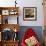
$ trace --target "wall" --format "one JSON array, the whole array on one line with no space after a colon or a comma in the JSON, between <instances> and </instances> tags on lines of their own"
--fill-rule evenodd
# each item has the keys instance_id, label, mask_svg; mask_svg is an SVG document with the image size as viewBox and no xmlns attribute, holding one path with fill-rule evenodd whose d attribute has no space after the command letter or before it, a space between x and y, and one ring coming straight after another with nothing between
<instances>
[{"instance_id":1,"label":"wall","mask_svg":"<svg viewBox=\"0 0 46 46\"><path fill-rule=\"evenodd\" d=\"M43 14L43 9L42 2L44 1L40 0L32 0L34 1L30 0L17 0L17 4L18 2L17 6L21 9L19 9L19 16L20 14L19 18L19 22L20 26L43 26L44 23L43 22L44 17ZM37 20L35 21L24 21L23 18L23 7L37 7ZM16 0L8 0L10 1L6 0L0 0L0 6L2 7L6 6L4 7L15 6L15 5L14 1Z\"/></svg>"},{"instance_id":2,"label":"wall","mask_svg":"<svg viewBox=\"0 0 46 46\"><path fill-rule=\"evenodd\" d=\"M30 0L26 0L22 1L22 0L20 2L20 11L21 9L20 14L21 18L19 18L20 21L20 25L23 26L43 26L43 11L42 0L32 0L34 1ZM23 7L37 7L37 21L24 21L23 18ZM19 3L18 2L18 4L19 4Z\"/></svg>"}]
</instances>

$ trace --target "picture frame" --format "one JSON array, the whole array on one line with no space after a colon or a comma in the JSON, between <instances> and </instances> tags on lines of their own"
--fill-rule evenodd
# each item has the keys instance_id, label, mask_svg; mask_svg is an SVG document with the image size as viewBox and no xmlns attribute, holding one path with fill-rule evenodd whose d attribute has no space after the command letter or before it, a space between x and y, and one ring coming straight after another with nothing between
<instances>
[{"instance_id":1,"label":"picture frame","mask_svg":"<svg viewBox=\"0 0 46 46\"><path fill-rule=\"evenodd\" d=\"M35 7L24 7L23 10L23 20L29 21L33 21L37 20L37 8Z\"/></svg>"},{"instance_id":2,"label":"picture frame","mask_svg":"<svg viewBox=\"0 0 46 46\"><path fill-rule=\"evenodd\" d=\"M2 10L2 15L9 15L9 10Z\"/></svg>"},{"instance_id":3,"label":"picture frame","mask_svg":"<svg viewBox=\"0 0 46 46\"><path fill-rule=\"evenodd\" d=\"M18 12L17 11L13 9L14 10L10 10L9 13L11 15L16 15Z\"/></svg>"}]
</instances>

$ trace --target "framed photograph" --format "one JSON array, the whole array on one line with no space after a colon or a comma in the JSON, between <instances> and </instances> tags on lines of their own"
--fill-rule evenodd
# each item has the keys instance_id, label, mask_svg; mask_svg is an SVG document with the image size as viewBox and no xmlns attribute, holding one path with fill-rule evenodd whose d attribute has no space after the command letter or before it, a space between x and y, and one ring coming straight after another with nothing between
<instances>
[{"instance_id":1,"label":"framed photograph","mask_svg":"<svg viewBox=\"0 0 46 46\"><path fill-rule=\"evenodd\" d=\"M9 15L9 10L2 10L2 15Z\"/></svg>"},{"instance_id":2,"label":"framed photograph","mask_svg":"<svg viewBox=\"0 0 46 46\"><path fill-rule=\"evenodd\" d=\"M23 19L29 21L31 21L29 20L33 21L37 20L37 8L35 7L24 7L23 10Z\"/></svg>"}]
</instances>

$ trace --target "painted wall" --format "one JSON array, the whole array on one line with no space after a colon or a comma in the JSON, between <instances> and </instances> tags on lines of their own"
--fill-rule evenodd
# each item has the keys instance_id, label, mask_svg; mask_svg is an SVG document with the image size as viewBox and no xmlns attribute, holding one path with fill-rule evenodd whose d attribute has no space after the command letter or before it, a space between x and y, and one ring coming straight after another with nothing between
<instances>
[{"instance_id":1,"label":"painted wall","mask_svg":"<svg viewBox=\"0 0 46 46\"><path fill-rule=\"evenodd\" d=\"M21 10L20 13L21 18L18 19L21 20L20 23L20 25L25 26L43 26L43 11L42 0L25 0L21 2L20 3L21 7L20 5L21 8L19 9ZM24 21L23 18L23 7L37 7L37 21Z\"/></svg>"},{"instance_id":2,"label":"painted wall","mask_svg":"<svg viewBox=\"0 0 46 46\"><path fill-rule=\"evenodd\" d=\"M17 0L17 4L18 2L17 6L19 7L19 16L20 14L19 18L19 22L20 26L43 26L44 23L43 22L44 18L43 13L43 9L42 2L44 1L40 0ZM24 21L23 18L23 7L37 7L37 20L35 21ZM6 0L0 0L0 6L2 7L6 6L5 7L15 6L15 5L14 1L16 0L8 0L10 1Z\"/></svg>"}]
</instances>

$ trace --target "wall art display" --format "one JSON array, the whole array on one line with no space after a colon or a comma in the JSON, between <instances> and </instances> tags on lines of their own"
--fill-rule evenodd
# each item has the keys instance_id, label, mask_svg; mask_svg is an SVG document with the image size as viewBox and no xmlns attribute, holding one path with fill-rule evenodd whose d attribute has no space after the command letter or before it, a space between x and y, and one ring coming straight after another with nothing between
<instances>
[{"instance_id":1,"label":"wall art display","mask_svg":"<svg viewBox=\"0 0 46 46\"><path fill-rule=\"evenodd\" d=\"M35 7L24 7L23 10L23 19L28 21L31 20L32 21L37 20L37 8Z\"/></svg>"}]
</instances>

